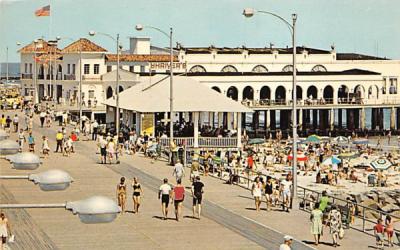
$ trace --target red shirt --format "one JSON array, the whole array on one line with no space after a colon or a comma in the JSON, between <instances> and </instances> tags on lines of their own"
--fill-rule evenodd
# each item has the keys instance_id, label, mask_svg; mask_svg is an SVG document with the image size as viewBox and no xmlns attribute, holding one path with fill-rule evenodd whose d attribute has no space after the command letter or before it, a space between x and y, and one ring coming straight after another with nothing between
<instances>
[{"instance_id":1,"label":"red shirt","mask_svg":"<svg viewBox=\"0 0 400 250\"><path fill-rule=\"evenodd\" d=\"M252 156L249 156L247 160L248 164L248 168L252 169L253 167L253 165L254 161Z\"/></svg>"},{"instance_id":2,"label":"red shirt","mask_svg":"<svg viewBox=\"0 0 400 250\"><path fill-rule=\"evenodd\" d=\"M185 191L183 186L176 186L176 188L175 186L173 190L174 192L174 199L178 201L182 201L184 198Z\"/></svg>"},{"instance_id":3,"label":"red shirt","mask_svg":"<svg viewBox=\"0 0 400 250\"><path fill-rule=\"evenodd\" d=\"M75 141L73 142L77 141L77 137L76 134L71 134L71 137L72 141Z\"/></svg>"},{"instance_id":4,"label":"red shirt","mask_svg":"<svg viewBox=\"0 0 400 250\"><path fill-rule=\"evenodd\" d=\"M374 227L375 231L378 233L384 233L384 225L382 224L376 224Z\"/></svg>"}]
</instances>

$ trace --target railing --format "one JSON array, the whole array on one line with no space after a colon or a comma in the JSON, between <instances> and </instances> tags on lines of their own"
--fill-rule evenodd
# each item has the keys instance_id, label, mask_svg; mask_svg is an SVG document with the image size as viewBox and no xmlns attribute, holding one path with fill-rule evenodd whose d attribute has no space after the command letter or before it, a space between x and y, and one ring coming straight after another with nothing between
<instances>
[{"instance_id":1,"label":"railing","mask_svg":"<svg viewBox=\"0 0 400 250\"><path fill-rule=\"evenodd\" d=\"M64 80L76 80L76 78L75 74L65 74L64 76Z\"/></svg>"},{"instance_id":2,"label":"railing","mask_svg":"<svg viewBox=\"0 0 400 250\"><path fill-rule=\"evenodd\" d=\"M37 74L37 79L42 80L46 77L45 76L40 74L38 76Z\"/></svg>"},{"instance_id":3,"label":"railing","mask_svg":"<svg viewBox=\"0 0 400 250\"><path fill-rule=\"evenodd\" d=\"M237 138L232 137L222 137L224 138L216 137L199 137L198 142L198 146L201 147L206 147L230 148L236 148L237 146ZM184 145L187 147L193 147L194 145L194 138L192 137L174 137L175 144L178 145ZM169 138L160 138L160 142L161 146L169 147Z\"/></svg>"},{"instance_id":4,"label":"railing","mask_svg":"<svg viewBox=\"0 0 400 250\"><path fill-rule=\"evenodd\" d=\"M21 74L21 79L32 79L33 78L33 74Z\"/></svg>"}]
</instances>

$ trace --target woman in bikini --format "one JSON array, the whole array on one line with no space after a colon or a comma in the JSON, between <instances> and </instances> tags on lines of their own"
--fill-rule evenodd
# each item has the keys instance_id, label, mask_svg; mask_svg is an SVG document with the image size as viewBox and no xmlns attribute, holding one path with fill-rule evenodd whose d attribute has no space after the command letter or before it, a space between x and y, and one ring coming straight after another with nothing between
<instances>
[{"instance_id":1,"label":"woman in bikini","mask_svg":"<svg viewBox=\"0 0 400 250\"><path fill-rule=\"evenodd\" d=\"M132 184L133 192L133 197L132 195L133 201L133 211L134 213L138 213L139 212L139 208L141 200L141 196L143 196L143 191L139 182L138 183L138 179L135 177L134 176Z\"/></svg>"},{"instance_id":2,"label":"woman in bikini","mask_svg":"<svg viewBox=\"0 0 400 250\"><path fill-rule=\"evenodd\" d=\"M117 196L118 204L121 208L123 214L125 211L126 193L127 188L126 187L125 181L125 177L121 177L120 182L117 186Z\"/></svg>"}]
</instances>

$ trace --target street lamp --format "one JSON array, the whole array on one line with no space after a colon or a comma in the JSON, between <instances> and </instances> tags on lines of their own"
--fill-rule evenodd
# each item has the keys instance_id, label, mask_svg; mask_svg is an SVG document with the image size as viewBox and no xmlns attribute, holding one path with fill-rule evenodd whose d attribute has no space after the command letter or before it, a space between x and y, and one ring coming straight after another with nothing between
<instances>
[{"instance_id":1,"label":"street lamp","mask_svg":"<svg viewBox=\"0 0 400 250\"><path fill-rule=\"evenodd\" d=\"M13 155L6 156L6 159L10 161L13 164L13 168L19 170L32 170L36 169L40 166L41 162L39 156L34 154L35 153L27 152L22 152L24 153L20 153Z\"/></svg>"},{"instance_id":2,"label":"street lamp","mask_svg":"<svg viewBox=\"0 0 400 250\"><path fill-rule=\"evenodd\" d=\"M0 204L0 209L9 209L42 208L64 208L68 210L71 210L73 214L78 214L79 218L81 222L87 224L104 223L108 223L113 221L121 211L118 205L112 199L102 196L95 196L82 200L71 202L48 204Z\"/></svg>"},{"instance_id":3,"label":"street lamp","mask_svg":"<svg viewBox=\"0 0 400 250\"><path fill-rule=\"evenodd\" d=\"M169 38L170 46L170 97L170 156L169 156L171 164L173 164L172 159L172 150L171 146L173 145L173 136L174 138L173 131L173 117L174 112L173 105L173 49L172 45L173 35L173 29L171 26L169 34L166 32L156 27L150 26L143 26L142 24L138 24L134 27L137 31L141 31L145 28L149 28L157 31L163 34L167 37Z\"/></svg>"},{"instance_id":4,"label":"street lamp","mask_svg":"<svg viewBox=\"0 0 400 250\"><path fill-rule=\"evenodd\" d=\"M18 153L19 149L19 145L16 141L8 139L0 141L0 155L10 155Z\"/></svg>"},{"instance_id":5,"label":"street lamp","mask_svg":"<svg viewBox=\"0 0 400 250\"><path fill-rule=\"evenodd\" d=\"M5 140L8 138L9 138L9 134L5 131L4 130L0 130L0 141Z\"/></svg>"},{"instance_id":6,"label":"street lamp","mask_svg":"<svg viewBox=\"0 0 400 250\"><path fill-rule=\"evenodd\" d=\"M104 33L93 31L89 31L89 35L91 36L95 36L97 34L103 35L108 37L111 39L115 42L116 42L117 51L117 61L116 80L116 134L119 135L120 125L120 117L119 98L119 78L120 58L120 51L122 48L119 41L119 34L117 34L116 38L106 33Z\"/></svg>"},{"instance_id":7,"label":"street lamp","mask_svg":"<svg viewBox=\"0 0 400 250\"><path fill-rule=\"evenodd\" d=\"M59 191L67 189L73 181L72 177L68 173L64 171L54 169L56 170L51 170L36 174L23 175L11 176L0 176L0 179L26 179L33 182L39 186L42 191Z\"/></svg>"},{"instance_id":8,"label":"street lamp","mask_svg":"<svg viewBox=\"0 0 400 250\"><path fill-rule=\"evenodd\" d=\"M82 105L82 46L80 42L79 45L79 68L80 66L79 75L79 115L79 125L80 125L79 129L82 130L83 124L82 118L83 114ZM63 37L57 36L56 39L58 41L62 39L71 40L69 41L74 42L74 39L67 37Z\"/></svg>"},{"instance_id":9,"label":"street lamp","mask_svg":"<svg viewBox=\"0 0 400 250\"><path fill-rule=\"evenodd\" d=\"M36 38L33 42L34 44L34 72L35 70L34 79L34 90L33 103L35 104L39 102L38 97L37 80L37 46L39 42Z\"/></svg>"},{"instance_id":10,"label":"street lamp","mask_svg":"<svg viewBox=\"0 0 400 250\"><path fill-rule=\"evenodd\" d=\"M292 168L293 174L293 183L292 188L293 190L292 195L292 207L297 207L297 110L296 105L297 103L296 83L296 39L295 41L296 35L296 28L297 14L292 14L292 23L290 23L285 19L278 15L270 12L264 11L258 11L254 9L250 8L245 8L242 14L246 17L253 17L256 13L260 13L274 16L284 22L288 27L290 31L292 38L292 62L293 66L292 85L292 98L293 126L293 146L292 150L293 154L293 164Z\"/></svg>"}]
</instances>

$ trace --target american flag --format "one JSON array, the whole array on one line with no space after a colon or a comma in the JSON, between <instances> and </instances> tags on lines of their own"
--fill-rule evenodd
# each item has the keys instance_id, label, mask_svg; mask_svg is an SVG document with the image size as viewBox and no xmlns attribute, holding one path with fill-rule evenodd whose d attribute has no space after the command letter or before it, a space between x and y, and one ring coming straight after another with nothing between
<instances>
[{"instance_id":1,"label":"american flag","mask_svg":"<svg viewBox=\"0 0 400 250\"><path fill-rule=\"evenodd\" d=\"M38 17L45 16L50 16L50 5L46 5L48 6L45 6L35 11L35 15Z\"/></svg>"}]
</instances>

